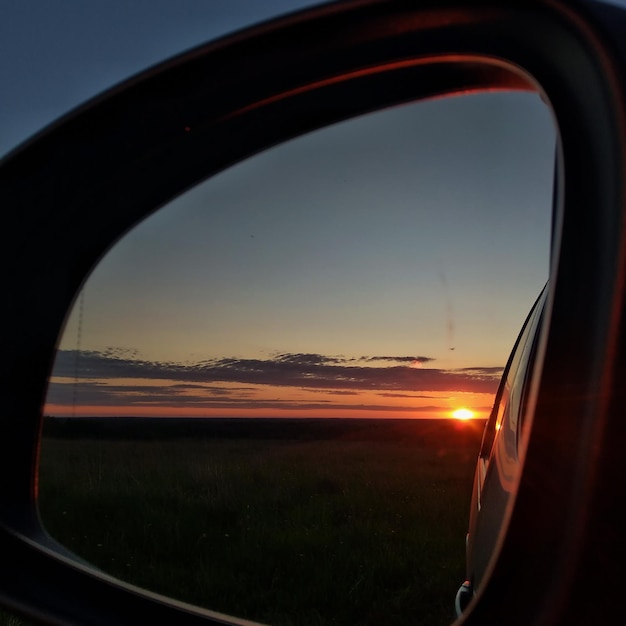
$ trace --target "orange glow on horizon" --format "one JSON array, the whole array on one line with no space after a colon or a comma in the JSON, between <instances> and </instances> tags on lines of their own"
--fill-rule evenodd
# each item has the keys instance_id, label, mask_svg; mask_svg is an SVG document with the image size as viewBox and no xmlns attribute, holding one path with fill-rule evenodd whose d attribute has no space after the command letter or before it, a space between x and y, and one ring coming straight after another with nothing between
<instances>
[{"instance_id":1,"label":"orange glow on horizon","mask_svg":"<svg viewBox=\"0 0 626 626\"><path fill-rule=\"evenodd\" d=\"M464 421L469 420L475 417L475 412L470 410L466 408L460 408L452 412L452 417L458 420Z\"/></svg>"},{"instance_id":2,"label":"orange glow on horizon","mask_svg":"<svg viewBox=\"0 0 626 626\"><path fill-rule=\"evenodd\" d=\"M153 406L149 408L136 406L125 406L112 407L108 406L80 405L73 406L48 404L44 408L44 415L60 417L135 417L238 418L330 418L344 419L348 418L371 419L449 419L455 416L443 408L437 410L419 411L396 410L392 407L387 410L364 410L358 407L339 409L305 409L247 408L231 408L211 409L196 407ZM473 416L480 418L480 414L472 412Z\"/></svg>"},{"instance_id":3,"label":"orange glow on horizon","mask_svg":"<svg viewBox=\"0 0 626 626\"><path fill-rule=\"evenodd\" d=\"M80 393L76 404L48 402L44 407L44 415L63 417L133 417L264 418L367 418L376 419L485 419L493 404L493 395L486 393L433 391L424 395L416 392L368 390L349 390L293 388L283 388L271 385L249 384L242 390L238 384L224 383L216 387L221 393L215 395L213 386L176 392L168 402L161 398L169 383L147 379L118 380L111 379L102 383L99 388L107 403L80 403ZM108 384L115 388L111 398L105 394ZM156 399L152 398L151 389L156 389ZM459 406L469 413L458 413ZM127 393L121 393L120 388L128 388Z\"/></svg>"}]
</instances>

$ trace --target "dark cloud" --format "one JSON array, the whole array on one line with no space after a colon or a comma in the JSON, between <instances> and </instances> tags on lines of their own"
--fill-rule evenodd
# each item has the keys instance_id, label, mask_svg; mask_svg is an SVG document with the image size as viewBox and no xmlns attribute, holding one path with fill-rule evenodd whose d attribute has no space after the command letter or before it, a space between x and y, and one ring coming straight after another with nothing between
<instances>
[{"instance_id":1,"label":"dark cloud","mask_svg":"<svg viewBox=\"0 0 626 626\"><path fill-rule=\"evenodd\" d=\"M456 369L452 371L458 372L473 373L476 375L484 375L489 376L496 375L501 376L503 372L504 368L500 366L493 367L471 367Z\"/></svg>"},{"instance_id":2,"label":"dark cloud","mask_svg":"<svg viewBox=\"0 0 626 626\"><path fill-rule=\"evenodd\" d=\"M360 359L367 362L381 361L403 363L428 363L434 361L435 359L430 357L418 356L364 356Z\"/></svg>"},{"instance_id":3,"label":"dark cloud","mask_svg":"<svg viewBox=\"0 0 626 626\"><path fill-rule=\"evenodd\" d=\"M253 387L220 387L198 384L179 384L167 385L163 388L184 391L198 391L206 394L218 396L230 395L237 393L244 395L249 395L255 391ZM150 389L154 387L146 387Z\"/></svg>"},{"instance_id":4,"label":"dark cloud","mask_svg":"<svg viewBox=\"0 0 626 626\"><path fill-rule=\"evenodd\" d=\"M436 399L436 396L422 395L411 394L389 393L380 393L376 395L381 397L396 398L424 399Z\"/></svg>"},{"instance_id":5,"label":"dark cloud","mask_svg":"<svg viewBox=\"0 0 626 626\"><path fill-rule=\"evenodd\" d=\"M115 385L90 381L82 381L76 386L74 381L61 382L53 380L49 386L47 401L51 404L68 404L73 403L91 405L109 405L113 406L124 405L133 406L143 404L156 404L160 406L203 405L251 403L252 388L232 388L203 385L178 384L168 385L142 385L134 383L127 385Z\"/></svg>"},{"instance_id":6,"label":"dark cloud","mask_svg":"<svg viewBox=\"0 0 626 626\"><path fill-rule=\"evenodd\" d=\"M138 358L139 354L138 350L134 349L118 347L108 347L101 352L105 356L113 358L119 358L134 359Z\"/></svg>"},{"instance_id":7,"label":"dark cloud","mask_svg":"<svg viewBox=\"0 0 626 626\"><path fill-rule=\"evenodd\" d=\"M267 400L242 397L234 393L230 396L217 397L200 393L194 394L182 394L181 386L130 386L110 385L82 381L76 390L73 382L51 382L49 386L48 405L71 405L75 399L76 406L127 407L157 407L174 409L183 407L212 410L227 409L279 409L285 411L345 410L386 412L393 411L428 413L435 415L446 407L437 406L419 407L406 406L392 407L382 404L355 403L351 404L337 404L328 400L298 402L292 399L282 400L278 398Z\"/></svg>"},{"instance_id":8,"label":"dark cloud","mask_svg":"<svg viewBox=\"0 0 626 626\"><path fill-rule=\"evenodd\" d=\"M205 385L218 383L213 389L220 389L219 383L253 384L347 392L364 391L417 393L422 392L476 392L495 393L501 368L466 368L458 370L448 370L400 365L370 366L351 364L343 357L330 357L314 354L280 354L267 359L221 358L190 364L145 361L104 352L84 351L77 356L75 351L58 351L53 376L86 381L103 381L112 379L167 380L179 385ZM424 363L431 359L424 357L364 357L363 360L391 361L409 363ZM169 394L194 389L168 386ZM231 386L226 386L224 392L214 391L214 395L233 393ZM202 397L211 391L203 387ZM132 389L140 389L134 382Z\"/></svg>"},{"instance_id":9,"label":"dark cloud","mask_svg":"<svg viewBox=\"0 0 626 626\"><path fill-rule=\"evenodd\" d=\"M334 395L349 396L353 396L358 395L359 392L355 391L340 390L318 389L306 388L306 392L318 393L322 393Z\"/></svg>"},{"instance_id":10,"label":"dark cloud","mask_svg":"<svg viewBox=\"0 0 626 626\"><path fill-rule=\"evenodd\" d=\"M306 366L335 365L345 363L350 360L343 357L332 357L318 354L306 353L290 353L286 354L279 354L274 356L274 360L279 363L284 364Z\"/></svg>"}]
</instances>

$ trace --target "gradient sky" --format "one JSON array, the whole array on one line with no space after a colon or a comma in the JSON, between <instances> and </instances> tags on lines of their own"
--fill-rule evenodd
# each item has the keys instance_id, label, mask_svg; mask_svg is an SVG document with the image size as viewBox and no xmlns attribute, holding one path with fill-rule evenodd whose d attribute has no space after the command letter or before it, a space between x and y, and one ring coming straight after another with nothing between
<instances>
[{"instance_id":1,"label":"gradient sky","mask_svg":"<svg viewBox=\"0 0 626 626\"><path fill-rule=\"evenodd\" d=\"M148 415L438 417L466 405L485 417L501 371L521 324L548 275L548 247L555 130L548 109L534 93L490 93L406 105L337 125L292 141L230 169L185 194L132 231L115 246L90 277L62 337L45 413L60 415ZM1 133L0 154L84 99L155 62L222 33L299 5L295 3L150 2L89 2L21 3L10 7L11 19L0 20L0 73L13 87L0 104Z\"/></svg>"},{"instance_id":2,"label":"gradient sky","mask_svg":"<svg viewBox=\"0 0 626 626\"><path fill-rule=\"evenodd\" d=\"M80 414L283 415L437 417L463 405L486 413L505 360L526 314L547 277L551 189L555 134L549 112L536 94L490 93L406 105L343 123L284 144L220 174L177 199L124 237L93 272L66 327L50 393L48 413L68 413L70 397Z\"/></svg>"}]
</instances>

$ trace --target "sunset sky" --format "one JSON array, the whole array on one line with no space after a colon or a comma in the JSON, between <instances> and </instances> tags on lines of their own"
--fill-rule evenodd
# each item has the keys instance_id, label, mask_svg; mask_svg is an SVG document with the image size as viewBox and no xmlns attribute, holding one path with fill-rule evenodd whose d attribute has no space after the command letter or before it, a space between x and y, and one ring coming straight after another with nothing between
<instances>
[{"instance_id":1,"label":"sunset sky","mask_svg":"<svg viewBox=\"0 0 626 626\"><path fill-rule=\"evenodd\" d=\"M66 325L50 386L46 415L447 417L464 406L483 418L489 409L500 374L522 322L548 276L548 251L555 131L549 110L535 93L490 93L417 103L373 114L301 137L237 165L178 198L123 238L93 272ZM14 86L0 104L3 120L16 120L0 129L0 154L80 102L146 66L218 35L298 5L288 1L269 3L105 3L60 3L52 14L45 3L16 3L11 20L0 20L3 50L0 75ZM20 62L7 64L7 53Z\"/></svg>"},{"instance_id":2,"label":"sunset sky","mask_svg":"<svg viewBox=\"0 0 626 626\"><path fill-rule=\"evenodd\" d=\"M257 156L187 192L123 238L92 274L67 325L51 385L46 413L70 415L318 416L329 417L442 417L463 406L484 417L518 330L547 277L550 203L555 134L546 106L533 94L493 93L425 102L395 108L313 133Z\"/></svg>"}]
</instances>

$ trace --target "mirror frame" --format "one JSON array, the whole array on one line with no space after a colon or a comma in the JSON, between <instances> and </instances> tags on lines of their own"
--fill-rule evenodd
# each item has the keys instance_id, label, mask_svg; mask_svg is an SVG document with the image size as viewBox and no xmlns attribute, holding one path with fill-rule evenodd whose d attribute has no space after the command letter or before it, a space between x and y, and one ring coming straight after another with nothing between
<instances>
[{"instance_id":1,"label":"mirror frame","mask_svg":"<svg viewBox=\"0 0 626 626\"><path fill-rule=\"evenodd\" d=\"M540 91L552 109L560 134L559 173L550 287L527 423L532 425L514 505L509 509L489 576L462 622L468 624L578 623L593 604L610 617L623 615L602 557L607 540L626 527L625 513L617 513L603 484L616 478L622 449L609 442L624 442L622 374L626 363L626 343L623 339L625 284L626 44L626 11L585 2L567 5L551 0L501 2L426 1L419 3L357 0L314 8L210 43L145 72L78 109L7 156L0 164L0 196L3 209L2 255L9 306L5 307L5 357L0 367L3 413L0 447L0 543L4 564L0 566L0 603L41 621L89 624L149 623L158 619L177 624L245 624L240 620L169 600L120 582L79 563L46 535L37 514L37 460L44 399L57 343L66 316L87 274L107 250L130 227L191 186L264 149L322 126L402 102L482 90L527 89ZM598 514L608 509L611 517L608 535ZM576 589L585 584L586 603Z\"/></svg>"}]
</instances>

